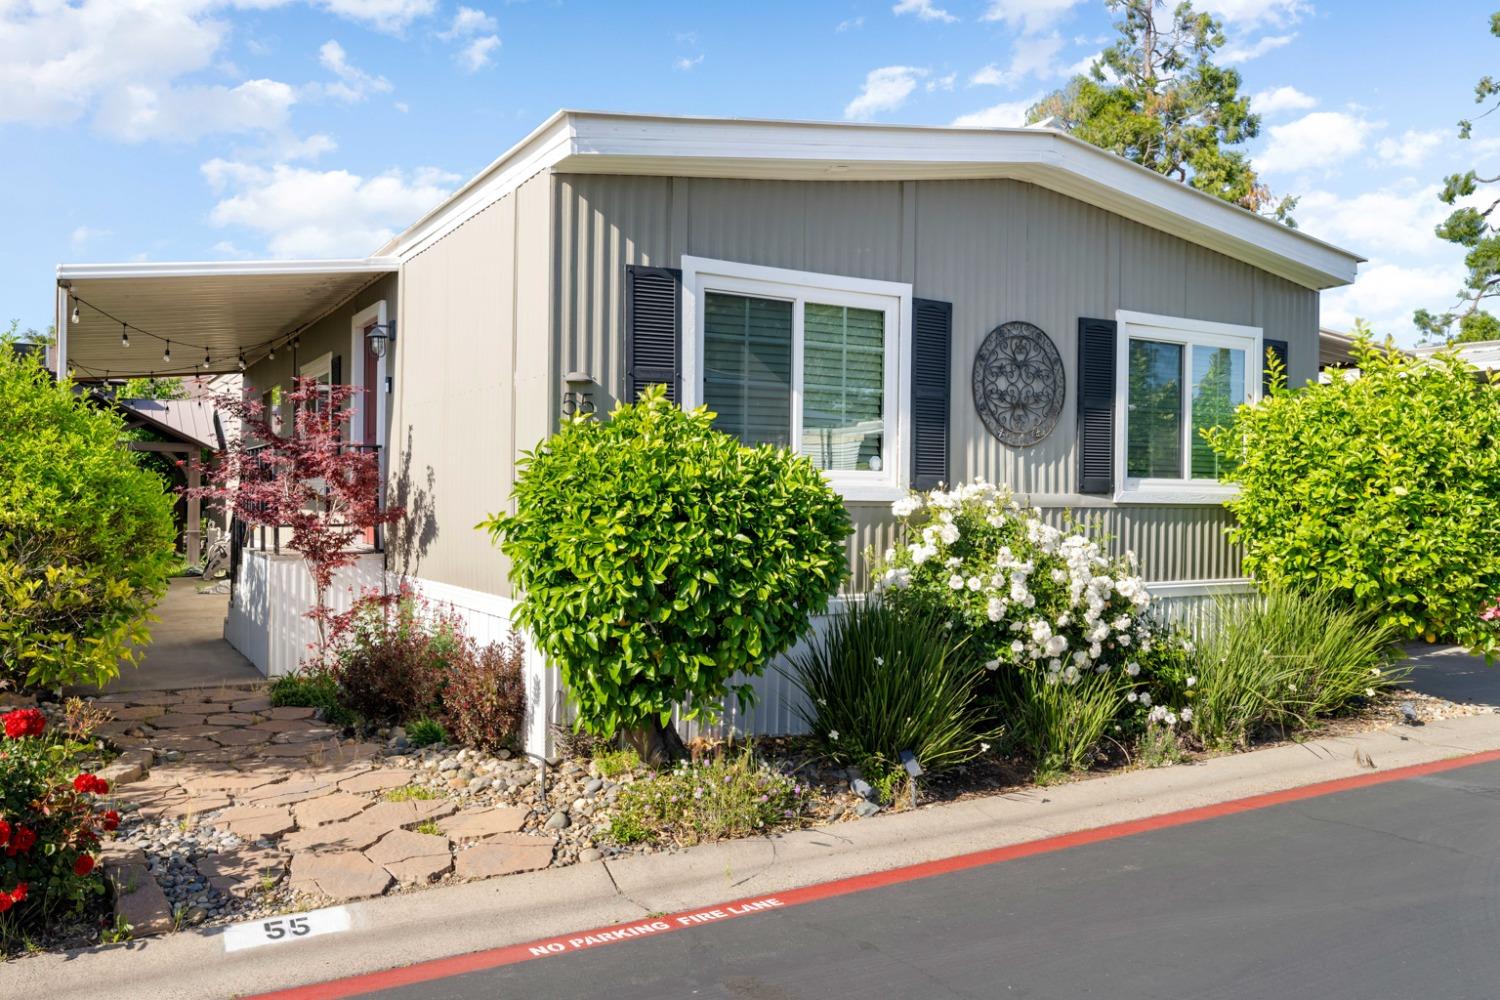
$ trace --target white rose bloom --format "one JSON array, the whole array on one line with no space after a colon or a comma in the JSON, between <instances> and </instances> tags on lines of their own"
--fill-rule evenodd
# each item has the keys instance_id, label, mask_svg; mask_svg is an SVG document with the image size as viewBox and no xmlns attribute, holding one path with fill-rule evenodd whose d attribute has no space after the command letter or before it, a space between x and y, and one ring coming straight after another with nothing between
<instances>
[{"instance_id":1,"label":"white rose bloom","mask_svg":"<svg viewBox=\"0 0 1500 1000\"><path fill-rule=\"evenodd\" d=\"M892 505L892 513L899 518L905 518L918 511L922 504L920 497L912 494L895 501Z\"/></svg>"},{"instance_id":2,"label":"white rose bloom","mask_svg":"<svg viewBox=\"0 0 1500 1000\"><path fill-rule=\"evenodd\" d=\"M1065 682L1071 685L1076 683L1080 677L1079 672L1076 667L1069 665L1063 672L1062 676Z\"/></svg>"},{"instance_id":3,"label":"white rose bloom","mask_svg":"<svg viewBox=\"0 0 1500 1000\"><path fill-rule=\"evenodd\" d=\"M946 560L945 566L952 569L956 569L962 565L963 561L961 557L953 556Z\"/></svg>"},{"instance_id":4,"label":"white rose bloom","mask_svg":"<svg viewBox=\"0 0 1500 1000\"><path fill-rule=\"evenodd\" d=\"M1055 673L1062 670L1062 662L1058 659L1055 658L1048 661L1048 670Z\"/></svg>"},{"instance_id":5,"label":"white rose bloom","mask_svg":"<svg viewBox=\"0 0 1500 1000\"><path fill-rule=\"evenodd\" d=\"M987 616L991 622L999 622L1004 617L1007 607L1006 603L999 598L991 597L988 602L987 611Z\"/></svg>"},{"instance_id":6,"label":"white rose bloom","mask_svg":"<svg viewBox=\"0 0 1500 1000\"><path fill-rule=\"evenodd\" d=\"M977 576L973 576L968 579L967 584L968 589L973 592L979 592L982 588L983 584L981 579Z\"/></svg>"},{"instance_id":7,"label":"white rose bloom","mask_svg":"<svg viewBox=\"0 0 1500 1000\"><path fill-rule=\"evenodd\" d=\"M954 574L949 579L948 583L951 589L956 590L962 590L965 586L965 580L960 574Z\"/></svg>"},{"instance_id":8,"label":"white rose bloom","mask_svg":"<svg viewBox=\"0 0 1500 1000\"><path fill-rule=\"evenodd\" d=\"M958 528L954 525L949 523L943 525L939 531L939 536L943 542L950 545L958 541L960 534Z\"/></svg>"},{"instance_id":9,"label":"white rose bloom","mask_svg":"<svg viewBox=\"0 0 1500 1000\"><path fill-rule=\"evenodd\" d=\"M1126 673L1132 677L1138 676L1140 672L1140 665L1136 662L1132 661L1126 664Z\"/></svg>"},{"instance_id":10,"label":"white rose bloom","mask_svg":"<svg viewBox=\"0 0 1500 1000\"><path fill-rule=\"evenodd\" d=\"M1184 723L1190 723L1193 716L1192 709L1189 707L1184 707L1180 712L1180 717Z\"/></svg>"},{"instance_id":11,"label":"white rose bloom","mask_svg":"<svg viewBox=\"0 0 1500 1000\"><path fill-rule=\"evenodd\" d=\"M1001 662L999 659L991 659L993 660L986 661L984 665L986 669L993 672L993 671L997 670Z\"/></svg>"},{"instance_id":12,"label":"white rose bloom","mask_svg":"<svg viewBox=\"0 0 1500 1000\"><path fill-rule=\"evenodd\" d=\"M1126 696L1126 700L1131 703L1135 703L1138 701L1139 697L1138 693L1134 691L1129 691Z\"/></svg>"},{"instance_id":13,"label":"white rose bloom","mask_svg":"<svg viewBox=\"0 0 1500 1000\"><path fill-rule=\"evenodd\" d=\"M1065 636L1058 635L1054 635L1045 641L1044 648L1046 655L1054 657L1059 657L1067 650L1067 640Z\"/></svg>"},{"instance_id":14,"label":"white rose bloom","mask_svg":"<svg viewBox=\"0 0 1500 1000\"><path fill-rule=\"evenodd\" d=\"M830 730L828 735L831 740L837 741L839 738L839 732L836 730Z\"/></svg>"},{"instance_id":15,"label":"white rose bloom","mask_svg":"<svg viewBox=\"0 0 1500 1000\"><path fill-rule=\"evenodd\" d=\"M1186 687L1191 688L1195 686L1197 680L1196 676L1189 675L1186 679Z\"/></svg>"},{"instance_id":16,"label":"white rose bloom","mask_svg":"<svg viewBox=\"0 0 1500 1000\"><path fill-rule=\"evenodd\" d=\"M1020 639L1012 641L1011 648L1014 653L1018 655L1022 653L1025 647L1023 642Z\"/></svg>"},{"instance_id":17,"label":"white rose bloom","mask_svg":"<svg viewBox=\"0 0 1500 1000\"><path fill-rule=\"evenodd\" d=\"M1151 697L1149 693L1143 692L1140 696L1141 704L1148 707L1151 705Z\"/></svg>"}]
</instances>

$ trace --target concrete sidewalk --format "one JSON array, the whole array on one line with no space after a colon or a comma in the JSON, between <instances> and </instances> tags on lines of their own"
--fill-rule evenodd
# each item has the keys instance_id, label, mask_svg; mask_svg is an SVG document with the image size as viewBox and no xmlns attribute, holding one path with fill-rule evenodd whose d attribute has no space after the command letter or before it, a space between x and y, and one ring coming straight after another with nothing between
<instances>
[{"instance_id":1,"label":"concrete sidewalk","mask_svg":"<svg viewBox=\"0 0 1500 1000\"><path fill-rule=\"evenodd\" d=\"M349 931L225 953L223 929L183 933L143 942L22 959L0 967L0 994L93 999L103 987L115 996L159 999L237 996L361 973L765 893L1340 778L1434 761L1500 747L1500 715L1482 714L1410 728L1401 727L1214 759L1203 764L1130 772L1010 795L978 799L767 838L546 871L351 904Z\"/></svg>"}]
</instances>

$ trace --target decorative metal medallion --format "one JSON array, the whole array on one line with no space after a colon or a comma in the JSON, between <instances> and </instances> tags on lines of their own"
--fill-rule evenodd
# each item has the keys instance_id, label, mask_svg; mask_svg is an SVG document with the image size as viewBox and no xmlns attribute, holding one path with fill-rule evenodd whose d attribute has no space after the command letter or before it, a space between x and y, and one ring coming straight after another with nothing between
<instances>
[{"instance_id":1,"label":"decorative metal medallion","mask_svg":"<svg viewBox=\"0 0 1500 1000\"><path fill-rule=\"evenodd\" d=\"M1031 323L1016 321L1003 324L990 332L981 345L974 362L972 382L975 405L981 419L990 432L1003 443L1012 447L1029 447L1041 442L1052 432L1063 407L1066 389L1066 379L1061 357L1051 339L1040 329Z\"/></svg>"}]
</instances>

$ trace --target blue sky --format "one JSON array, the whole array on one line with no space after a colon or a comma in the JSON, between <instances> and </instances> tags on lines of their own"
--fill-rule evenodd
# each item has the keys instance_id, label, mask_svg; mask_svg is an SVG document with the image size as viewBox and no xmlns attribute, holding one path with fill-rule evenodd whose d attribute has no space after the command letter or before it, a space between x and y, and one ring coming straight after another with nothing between
<instances>
[{"instance_id":1,"label":"blue sky","mask_svg":"<svg viewBox=\"0 0 1500 1000\"><path fill-rule=\"evenodd\" d=\"M9 228L0 255L0 315L36 327L50 323L53 268L57 262L367 255L559 107L650 112L937 124L1018 124L1028 102L1059 84L1109 40L1111 18L1102 0L902 0L674 5L535 0L0 0L0 214ZM1500 154L1500 120L1482 124L1469 144L1455 140L1453 122L1470 112L1473 82L1500 66L1500 41L1487 34L1490 3L1441 0L1413 18L1410 5L1334 0L1206 0L1197 4L1224 17L1229 40L1220 60L1235 63L1265 120L1253 157L1275 192L1301 195L1302 229L1371 257L1355 287L1324 295L1324 324L1344 328L1358 316L1410 343L1412 309L1446 307L1462 278L1460 255L1430 233L1446 211L1434 196L1441 177Z\"/></svg>"}]
</instances>

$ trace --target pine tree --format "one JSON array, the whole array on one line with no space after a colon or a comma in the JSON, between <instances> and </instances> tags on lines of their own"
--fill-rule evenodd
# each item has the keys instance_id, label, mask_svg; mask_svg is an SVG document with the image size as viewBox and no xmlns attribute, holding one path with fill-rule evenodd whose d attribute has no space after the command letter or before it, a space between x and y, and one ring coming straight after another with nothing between
<instances>
[{"instance_id":1,"label":"pine tree","mask_svg":"<svg viewBox=\"0 0 1500 1000\"><path fill-rule=\"evenodd\" d=\"M1260 117L1251 112L1249 97L1241 94L1239 72L1213 64L1212 54L1226 42L1221 23L1208 14L1194 11L1187 0L1168 11L1163 0L1107 0L1110 11L1122 15L1115 25L1120 38L1100 55L1088 75L1080 75L1030 108L1029 122L1047 121L1075 136L1219 198L1296 227L1290 215L1297 199L1274 197L1239 146L1259 135Z\"/></svg>"}]
</instances>

